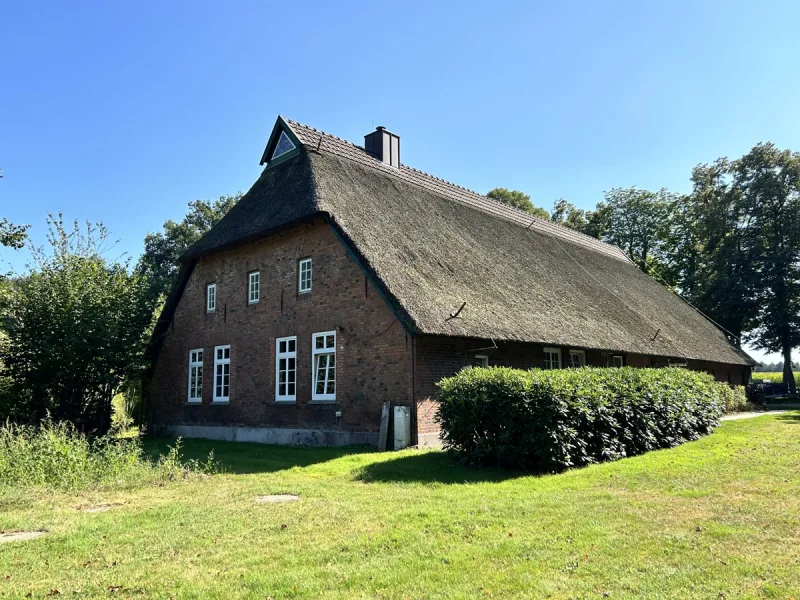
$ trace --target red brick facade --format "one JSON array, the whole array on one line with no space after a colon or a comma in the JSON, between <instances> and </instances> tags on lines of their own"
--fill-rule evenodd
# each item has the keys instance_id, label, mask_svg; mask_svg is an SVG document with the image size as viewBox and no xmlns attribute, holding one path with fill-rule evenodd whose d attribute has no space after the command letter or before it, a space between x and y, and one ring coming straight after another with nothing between
<instances>
[{"instance_id":1,"label":"red brick facade","mask_svg":"<svg viewBox=\"0 0 800 600\"><path fill-rule=\"evenodd\" d=\"M439 429L435 421L437 381L476 361L476 354L488 357L489 364L527 369L545 366L544 346L536 344L500 343L496 346L489 340L409 335L384 300L329 225L320 218L311 223L297 225L271 237L199 259L179 301L155 363L150 386L151 424L157 429L169 426L232 428L238 427L333 432L345 436L342 443L375 443L379 429L382 402L411 406L416 398L416 410L412 412L412 443L436 443ZM314 333L336 331L336 393L334 401L312 401L312 337ZM296 402L275 401L276 337L297 336ZM230 399L228 404L213 404L214 348L230 344ZM197 404L188 403L189 350L203 349L202 401ZM735 384L746 384L750 367L694 362L688 367L712 372L717 379ZM313 262L312 290L306 294L298 291L298 261L309 256ZM666 365L666 359L639 355L620 355L625 364L638 367ZM585 351L586 364L596 366L613 366L613 352ZM259 271L260 295L258 303L248 303L248 273ZM216 310L212 313L206 312L206 285L216 283ZM561 366L569 366L570 348L561 347Z\"/></svg>"},{"instance_id":2,"label":"red brick facade","mask_svg":"<svg viewBox=\"0 0 800 600\"><path fill-rule=\"evenodd\" d=\"M212 425L333 430L365 435L351 439L369 441L378 435L382 402L387 400L400 405L411 405L411 341L406 331L329 226L320 219L311 224L300 225L272 237L199 259L190 277L160 351L151 380L150 397L153 425ZM312 334L336 330L336 401L311 401ZM276 337L297 336L297 397L295 403L275 402ZM225 405L212 404L214 351L216 345L231 345L230 403ZM188 351L204 348L202 404L188 405ZM302 294L298 293L298 261L311 256L313 269L312 291ZM247 293L248 272L260 272L260 300L249 305ZM206 313L206 284L216 282L216 312Z\"/></svg>"}]
</instances>

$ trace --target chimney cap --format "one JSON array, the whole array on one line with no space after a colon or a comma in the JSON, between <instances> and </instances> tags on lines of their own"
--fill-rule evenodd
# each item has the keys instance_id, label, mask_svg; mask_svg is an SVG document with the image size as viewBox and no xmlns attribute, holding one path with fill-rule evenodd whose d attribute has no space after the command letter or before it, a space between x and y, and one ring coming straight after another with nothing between
<instances>
[{"instance_id":1,"label":"chimney cap","mask_svg":"<svg viewBox=\"0 0 800 600\"><path fill-rule=\"evenodd\" d=\"M386 129L385 126L380 125L376 127L376 131L382 131Z\"/></svg>"}]
</instances>

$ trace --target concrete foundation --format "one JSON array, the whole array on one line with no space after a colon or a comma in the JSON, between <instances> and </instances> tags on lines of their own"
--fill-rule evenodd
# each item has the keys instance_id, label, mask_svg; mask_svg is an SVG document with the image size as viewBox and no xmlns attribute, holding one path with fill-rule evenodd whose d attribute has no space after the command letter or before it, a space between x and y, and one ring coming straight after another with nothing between
<instances>
[{"instance_id":1,"label":"concrete foundation","mask_svg":"<svg viewBox=\"0 0 800 600\"><path fill-rule=\"evenodd\" d=\"M222 426L206 425L172 425L163 427L161 432L170 436L188 438L202 438L216 440L260 443L282 445L331 446L366 445L377 446L378 433L356 432L349 432L333 430L318 430L279 428Z\"/></svg>"}]
</instances>

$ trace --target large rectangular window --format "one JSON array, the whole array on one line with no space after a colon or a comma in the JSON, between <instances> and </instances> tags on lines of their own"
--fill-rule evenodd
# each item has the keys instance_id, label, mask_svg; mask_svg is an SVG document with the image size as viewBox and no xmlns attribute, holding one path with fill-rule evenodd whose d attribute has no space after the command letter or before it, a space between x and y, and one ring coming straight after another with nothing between
<instances>
[{"instance_id":1,"label":"large rectangular window","mask_svg":"<svg viewBox=\"0 0 800 600\"><path fill-rule=\"evenodd\" d=\"M549 348L545 347L544 350L544 369L561 369L561 353L560 349L556 348Z\"/></svg>"},{"instance_id":2,"label":"large rectangular window","mask_svg":"<svg viewBox=\"0 0 800 600\"><path fill-rule=\"evenodd\" d=\"M569 350L570 358L570 366L573 368L577 368L586 366L586 358L585 351L581 350Z\"/></svg>"},{"instance_id":3,"label":"large rectangular window","mask_svg":"<svg viewBox=\"0 0 800 600\"><path fill-rule=\"evenodd\" d=\"M310 292L312 288L312 258L306 258L299 261L299 292L301 293Z\"/></svg>"},{"instance_id":4,"label":"large rectangular window","mask_svg":"<svg viewBox=\"0 0 800 600\"><path fill-rule=\"evenodd\" d=\"M296 401L296 346L297 340L296 336L278 338L276 342L276 401L281 401L292 402Z\"/></svg>"},{"instance_id":5,"label":"large rectangular window","mask_svg":"<svg viewBox=\"0 0 800 600\"><path fill-rule=\"evenodd\" d=\"M206 299L207 301L207 307L206 305L207 312L215 312L216 306L216 283L211 283L207 285Z\"/></svg>"},{"instance_id":6,"label":"large rectangular window","mask_svg":"<svg viewBox=\"0 0 800 600\"><path fill-rule=\"evenodd\" d=\"M248 274L248 303L258 303L260 298L260 273L257 271Z\"/></svg>"},{"instance_id":7,"label":"large rectangular window","mask_svg":"<svg viewBox=\"0 0 800 600\"><path fill-rule=\"evenodd\" d=\"M203 360L203 349L189 350L188 397L188 403L202 403L202 397Z\"/></svg>"},{"instance_id":8,"label":"large rectangular window","mask_svg":"<svg viewBox=\"0 0 800 600\"><path fill-rule=\"evenodd\" d=\"M218 403L225 403L229 402L230 396L230 345L224 345L215 347L214 362L214 389L213 402Z\"/></svg>"},{"instance_id":9,"label":"large rectangular window","mask_svg":"<svg viewBox=\"0 0 800 600\"><path fill-rule=\"evenodd\" d=\"M336 370L336 331L317 333L313 335L312 350L313 363L312 400L335 400L335 394L336 380L335 376Z\"/></svg>"}]
</instances>

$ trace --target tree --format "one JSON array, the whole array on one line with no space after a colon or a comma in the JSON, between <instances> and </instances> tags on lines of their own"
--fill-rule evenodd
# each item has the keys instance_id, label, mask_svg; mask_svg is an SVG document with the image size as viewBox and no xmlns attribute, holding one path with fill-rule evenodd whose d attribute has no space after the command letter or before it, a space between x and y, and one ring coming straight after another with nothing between
<instances>
[{"instance_id":1,"label":"tree","mask_svg":"<svg viewBox=\"0 0 800 600\"><path fill-rule=\"evenodd\" d=\"M584 232L588 224L585 211L574 206L575 205L562 198L555 202L549 219L553 222L577 231Z\"/></svg>"},{"instance_id":2,"label":"tree","mask_svg":"<svg viewBox=\"0 0 800 600\"><path fill-rule=\"evenodd\" d=\"M675 196L663 189L658 192L653 192L632 188L615 188L604 194L610 213L610 225L604 236L607 240L623 249L632 261L646 273L658 274L665 261L663 247L669 231L670 206L675 202Z\"/></svg>"},{"instance_id":3,"label":"tree","mask_svg":"<svg viewBox=\"0 0 800 600\"><path fill-rule=\"evenodd\" d=\"M682 295L740 340L744 332L752 328L758 311L757 287L760 283L752 240L758 237L741 199L741 193L733 184L731 176L732 168L729 160L722 158L711 164L700 164L692 170L693 192L688 196L682 197L673 210L670 266Z\"/></svg>"},{"instance_id":4,"label":"tree","mask_svg":"<svg viewBox=\"0 0 800 600\"><path fill-rule=\"evenodd\" d=\"M509 190L506 188L494 188L485 195L490 198L497 201L522 210L531 214L545 219L549 219L550 215L544 208L538 207L533 204L529 195L517 190Z\"/></svg>"},{"instance_id":5,"label":"tree","mask_svg":"<svg viewBox=\"0 0 800 600\"><path fill-rule=\"evenodd\" d=\"M756 346L769 352L781 352L784 361L783 380L791 392L796 392L791 363L791 351L800 344L800 153L777 149L772 143L761 143L731 165L733 182L750 224L752 255L757 263L761 281L758 291L759 310L755 330L748 336Z\"/></svg>"},{"instance_id":6,"label":"tree","mask_svg":"<svg viewBox=\"0 0 800 600\"><path fill-rule=\"evenodd\" d=\"M189 203L189 211L180 223L171 220L165 221L162 232L148 234L144 241L145 249L135 269L149 280L152 294L156 297L167 294L177 274L179 257L206 232L224 217L242 196L241 192L231 196L221 196L217 201L197 200Z\"/></svg>"},{"instance_id":7,"label":"tree","mask_svg":"<svg viewBox=\"0 0 800 600\"><path fill-rule=\"evenodd\" d=\"M0 223L0 245L16 249L22 248L27 238L27 230L30 226L28 225L18 226L11 223L4 217Z\"/></svg>"},{"instance_id":8,"label":"tree","mask_svg":"<svg viewBox=\"0 0 800 600\"><path fill-rule=\"evenodd\" d=\"M606 239L611 226L612 211L611 206L606 203L601 201L596 206L595 211L588 211L585 216L586 220L586 224L582 232L592 237L599 239Z\"/></svg>"},{"instance_id":9,"label":"tree","mask_svg":"<svg viewBox=\"0 0 800 600\"><path fill-rule=\"evenodd\" d=\"M109 262L103 255L107 248L108 232L99 224L81 229L76 221L69 231L60 216L48 218L50 253L41 248L33 251L35 265L27 276L16 282L1 310L6 338L0 349L0 363L4 375L10 378L17 400L16 407L3 407L19 420L38 423L49 414L55 420L72 422L79 430L95 434L107 433L111 423L111 401L124 380L143 367L142 358L153 313L154 304L145 277L130 270L130 263Z\"/></svg>"}]
</instances>

